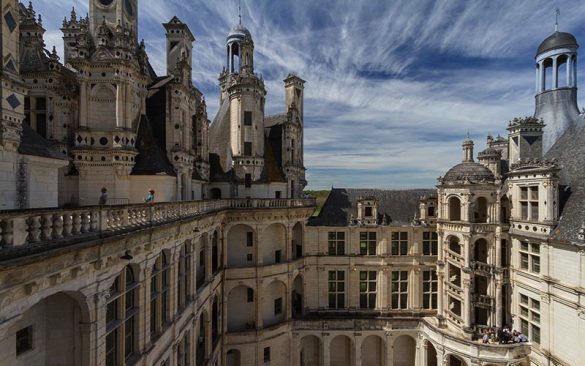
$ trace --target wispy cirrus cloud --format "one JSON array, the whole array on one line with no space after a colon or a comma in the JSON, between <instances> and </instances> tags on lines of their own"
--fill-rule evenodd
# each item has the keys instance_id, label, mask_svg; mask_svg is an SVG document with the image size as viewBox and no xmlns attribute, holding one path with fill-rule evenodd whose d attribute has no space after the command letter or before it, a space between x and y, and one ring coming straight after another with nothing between
<instances>
[{"instance_id":1,"label":"wispy cirrus cloud","mask_svg":"<svg viewBox=\"0 0 585 366\"><path fill-rule=\"evenodd\" d=\"M297 0L293 1L249 0L242 3L243 22L251 30L255 44L255 68L264 77L268 92L267 113L277 113L283 109L282 78L292 71L307 80L305 99L305 160L310 188L323 188L331 186L392 187L432 187L435 179L460 160L460 142L468 131L475 138L477 148L482 149L486 134L505 134L506 121L518 115L527 115L533 113L534 53L540 41L553 32L554 8L561 7L561 29L572 32L579 39L585 39L585 33L580 16L585 10L585 3L575 0L462 1L440 0L403 1L367 0ZM176 15L189 25L197 39L194 50L194 82L206 95L211 118L218 107L218 76L225 61L225 37L237 18L237 1L194 0L189 2L177 0L162 1L140 0L139 5L140 37L145 39L151 62L158 73L165 74L165 43L162 23ZM35 8L43 14L47 47L57 44L62 49L59 28L63 17L74 6L79 9L78 14L86 14L88 7L86 0L35 0Z\"/></svg>"}]
</instances>

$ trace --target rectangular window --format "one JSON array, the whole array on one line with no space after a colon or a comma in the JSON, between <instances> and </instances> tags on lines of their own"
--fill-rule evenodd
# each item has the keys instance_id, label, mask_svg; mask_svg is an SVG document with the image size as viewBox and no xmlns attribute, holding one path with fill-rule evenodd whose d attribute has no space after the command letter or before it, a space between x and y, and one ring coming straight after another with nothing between
<instances>
[{"instance_id":1,"label":"rectangular window","mask_svg":"<svg viewBox=\"0 0 585 366\"><path fill-rule=\"evenodd\" d=\"M244 155L247 156L251 156L252 154L252 142L244 142Z\"/></svg>"},{"instance_id":2,"label":"rectangular window","mask_svg":"<svg viewBox=\"0 0 585 366\"><path fill-rule=\"evenodd\" d=\"M392 271L391 289L392 293L392 309L407 309L408 287L408 271Z\"/></svg>"},{"instance_id":3,"label":"rectangular window","mask_svg":"<svg viewBox=\"0 0 585 366\"><path fill-rule=\"evenodd\" d=\"M408 255L408 232L393 232L391 238L391 255Z\"/></svg>"},{"instance_id":4,"label":"rectangular window","mask_svg":"<svg viewBox=\"0 0 585 366\"><path fill-rule=\"evenodd\" d=\"M527 336L529 340L536 343L540 343L540 301L531 298L526 295L520 294L519 310L520 324L520 331Z\"/></svg>"},{"instance_id":5,"label":"rectangular window","mask_svg":"<svg viewBox=\"0 0 585 366\"><path fill-rule=\"evenodd\" d=\"M264 349L264 353L263 358L264 362L269 362L270 360L270 347L265 347Z\"/></svg>"},{"instance_id":6,"label":"rectangular window","mask_svg":"<svg viewBox=\"0 0 585 366\"><path fill-rule=\"evenodd\" d=\"M328 232L328 254L331 256L340 256L345 255L345 232Z\"/></svg>"},{"instance_id":7,"label":"rectangular window","mask_svg":"<svg viewBox=\"0 0 585 366\"><path fill-rule=\"evenodd\" d=\"M345 271L329 271L328 276L328 296L329 308L334 309L340 309L345 307Z\"/></svg>"},{"instance_id":8,"label":"rectangular window","mask_svg":"<svg viewBox=\"0 0 585 366\"><path fill-rule=\"evenodd\" d=\"M521 269L535 273L540 273L540 246L534 243L530 244L523 242L520 245L519 256L520 254L520 267Z\"/></svg>"},{"instance_id":9,"label":"rectangular window","mask_svg":"<svg viewBox=\"0 0 585 366\"><path fill-rule=\"evenodd\" d=\"M252 112L250 111L244 111L244 126L252 126Z\"/></svg>"},{"instance_id":10,"label":"rectangular window","mask_svg":"<svg viewBox=\"0 0 585 366\"><path fill-rule=\"evenodd\" d=\"M435 215L435 207L428 207L427 212L427 216L430 217L434 217Z\"/></svg>"},{"instance_id":11,"label":"rectangular window","mask_svg":"<svg viewBox=\"0 0 585 366\"><path fill-rule=\"evenodd\" d=\"M280 191L275 191L275 198L280 199L282 194L282 192Z\"/></svg>"},{"instance_id":12,"label":"rectangular window","mask_svg":"<svg viewBox=\"0 0 585 366\"><path fill-rule=\"evenodd\" d=\"M247 302L250 303L254 301L254 293L253 289L249 288L247 290Z\"/></svg>"},{"instance_id":13,"label":"rectangular window","mask_svg":"<svg viewBox=\"0 0 585 366\"><path fill-rule=\"evenodd\" d=\"M278 298L274 300L274 315L277 315L282 314L282 298Z\"/></svg>"},{"instance_id":14,"label":"rectangular window","mask_svg":"<svg viewBox=\"0 0 585 366\"><path fill-rule=\"evenodd\" d=\"M365 207L365 217L372 217L372 207Z\"/></svg>"},{"instance_id":15,"label":"rectangular window","mask_svg":"<svg viewBox=\"0 0 585 366\"><path fill-rule=\"evenodd\" d=\"M114 366L116 365L117 355L116 356L117 350L117 330L115 330L106 335L106 366Z\"/></svg>"},{"instance_id":16,"label":"rectangular window","mask_svg":"<svg viewBox=\"0 0 585 366\"><path fill-rule=\"evenodd\" d=\"M367 309L374 309L376 306L376 283L377 271L360 271L360 308Z\"/></svg>"},{"instance_id":17,"label":"rectangular window","mask_svg":"<svg viewBox=\"0 0 585 366\"><path fill-rule=\"evenodd\" d=\"M423 309L437 309L437 296L438 288L437 273L433 269L428 271L423 271Z\"/></svg>"},{"instance_id":18,"label":"rectangular window","mask_svg":"<svg viewBox=\"0 0 585 366\"><path fill-rule=\"evenodd\" d=\"M245 186L246 188L250 188L252 184L252 178L251 174L245 174Z\"/></svg>"},{"instance_id":19,"label":"rectangular window","mask_svg":"<svg viewBox=\"0 0 585 366\"><path fill-rule=\"evenodd\" d=\"M539 190L538 186L530 186L528 187L520 187L520 195L521 217L522 220L531 221L539 221Z\"/></svg>"},{"instance_id":20,"label":"rectangular window","mask_svg":"<svg viewBox=\"0 0 585 366\"><path fill-rule=\"evenodd\" d=\"M33 326L29 326L21 329L16 332L16 355L18 356L32 349L33 343Z\"/></svg>"},{"instance_id":21,"label":"rectangular window","mask_svg":"<svg viewBox=\"0 0 585 366\"><path fill-rule=\"evenodd\" d=\"M253 232L247 232L246 235L246 243L247 247L253 247L253 243L254 239Z\"/></svg>"},{"instance_id":22,"label":"rectangular window","mask_svg":"<svg viewBox=\"0 0 585 366\"><path fill-rule=\"evenodd\" d=\"M376 232L360 232L360 255L376 255L376 246L377 242L376 237Z\"/></svg>"},{"instance_id":23,"label":"rectangular window","mask_svg":"<svg viewBox=\"0 0 585 366\"><path fill-rule=\"evenodd\" d=\"M423 232L423 255L438 255L438 236L436 232Z\"/></svg>"},{"instance_id":24,"label":"rectangular window","mask_svg":"<svg viewBox=\"0 0 585 366\"><path fill-rule=\"evenodd\" d=\"M282 251L280 250L276 250L275 253L275 263L280 263L281 261L281 257Z\"/></svg>"},{"instance_id":25,"label":"rectangular window","mask_svg":"<svg viewBox=\"0 0 585 366\"><path fill-rule=\"evenodd\" d=\"M253 254L247 254L247 261L252 262L253 260Z\"/></svg>"}]
</instances>

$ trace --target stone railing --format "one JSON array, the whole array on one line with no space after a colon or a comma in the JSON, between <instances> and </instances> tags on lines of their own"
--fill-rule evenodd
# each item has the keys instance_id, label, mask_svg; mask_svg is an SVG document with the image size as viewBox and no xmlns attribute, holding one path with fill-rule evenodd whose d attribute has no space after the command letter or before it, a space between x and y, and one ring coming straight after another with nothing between
<instances>
[{"instance_id":1,"label":"stone railing","mask_svg":"<svg viewBox=\"0 0 585 366\"><path fill-rule=\"evenodd\" d=\"M18 246L69 239L81 238L92 235L130 231L145 227L159 225L216 211L231 209L297 208L312 207L316 204L314 199L225 199L221 200L188 201L147 204L116 205L109 206L91 206L68 209L64 208L0 211L0 252L4 249Z\"/></svg>"}]
</instances>

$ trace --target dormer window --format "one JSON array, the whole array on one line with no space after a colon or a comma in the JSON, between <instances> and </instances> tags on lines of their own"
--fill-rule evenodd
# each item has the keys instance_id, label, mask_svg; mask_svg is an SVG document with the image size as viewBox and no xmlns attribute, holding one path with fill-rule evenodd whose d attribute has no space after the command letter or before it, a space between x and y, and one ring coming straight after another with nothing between
<instances>
[{"instance_id":1,"label":"dormer window","mask_svg":"<svg viewBox=\"0 0 585 366\"><path fill-rule=\"evenodd\" d=\"M370 206L366 207L365 206L365 211L364 216L368 218L372 217L372 212L373 208Z\"/></svg>"},{"instance_id":2,"label":"dormer window","mask_svg":"<svg viewBox=\"0 0 585 366\"><path fill-rule=\"evenodd\" d=\"M435 207L430 206L430 207L427 208L427 216L430 217L434 217L435 215Z\"/></svg>"},{"instance_id":3,"label":"dormer window","mask_svg":"<svg viewBox=\"0 0 585 366\"><path fill-rule=\"evenodd\" d=\"M528 187L520 187L520 196L521 218L522 220L531 221L539 221L539 197L538 186L530 186Z\"/></svg>"}]
</instances>

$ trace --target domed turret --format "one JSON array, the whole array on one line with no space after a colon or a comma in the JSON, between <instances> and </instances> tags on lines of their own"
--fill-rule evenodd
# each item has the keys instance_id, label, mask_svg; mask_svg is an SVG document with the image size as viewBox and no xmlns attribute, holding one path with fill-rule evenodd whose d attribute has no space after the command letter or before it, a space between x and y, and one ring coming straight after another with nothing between
<instances>
[{"instance_id":1,"label":"domed turret","mask_svg":"<svg viewBox=\"0 0 585 366\"><path fill-rule=\"evenodd\" d=\"M254 45L250 31L240 22L231 29L226 39L228 59L227 64L227 73L246 73L253 74L253 55Z\"/></svg>"},{"instance_id":2,"label":"domed turret","mask_svg":"<svg viewBox=\"0 0 585 366\"><path fill-rule=\"evenodd\" d=\"M494 173L489 168L479 163L473 161L473 149L474 143L468 136L463 143L464 161L450 169L441 180L441 184L451 184L474 183L494 182L495 178Z\"/></svg>"},{"instance_id":3,"label":"domed turret","mask_svg":"<svg viewBox=\"0 0 585 366\"><path fill-rule=\"evenodd\" d=\"M577 102L577 50L579 46L576 39L571 33L556 31L542 41L538 48L536 55L536 83L535 118L544 120L547 126L544 131L542 152L546 153L567 129L577 122L579 113Z\"/></svg>"}]
</instances>

